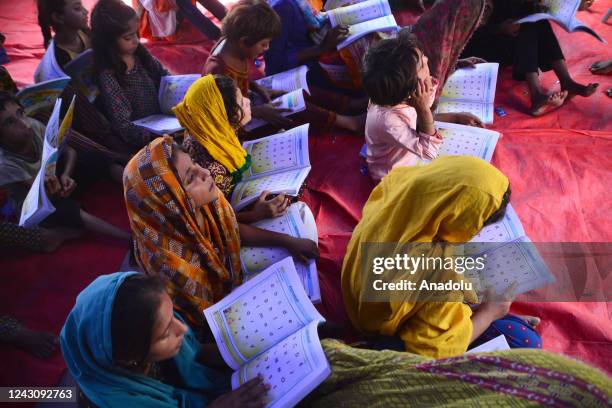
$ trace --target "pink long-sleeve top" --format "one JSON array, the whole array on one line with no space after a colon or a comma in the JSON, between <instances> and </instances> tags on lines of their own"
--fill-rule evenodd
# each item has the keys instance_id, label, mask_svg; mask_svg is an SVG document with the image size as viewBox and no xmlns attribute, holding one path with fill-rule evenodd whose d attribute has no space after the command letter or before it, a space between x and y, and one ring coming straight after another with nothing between
<instances>
[{"instance_id":1,"label":"pink long-sleeve top","mask_svg":"<svg viewBox=\"0 0 612 408\"><path fill-rule=\"evenodd\" d=\"M366 159L371 177L379 181L395 167L416 165L418 159L431 160L437 157L443 138L441 134L437 131L432 135L417 131L417 113L414 108L406 104L402 104L390 107L377 105L370 103L367 114L365 133L367 148Z\"/></svg>"}]
</instances>

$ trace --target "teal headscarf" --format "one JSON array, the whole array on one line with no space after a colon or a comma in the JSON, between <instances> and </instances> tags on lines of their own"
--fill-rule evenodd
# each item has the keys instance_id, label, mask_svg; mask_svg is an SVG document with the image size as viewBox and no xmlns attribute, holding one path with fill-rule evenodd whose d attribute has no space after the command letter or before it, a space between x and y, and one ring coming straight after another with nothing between
<instances>
[{"instance_id":1,"label":"teal headscarf","mask_svg":"<svg viewBox=\"0 0 612 408\"><path fill-rule=\"evenodd\" d=\"M182 346L178 354L173 359L185 388L176 388L141 374L136 374L115 365L112 356L111 322L113 305L117 291L125 279L137 273L127 272L100 276L80 293L72 310L68 316L60 336L62 351L69 370L84 393L91 402L100 407L144 406L149 407L205 407L208 401L229 390L229 376L206 367L196 361L196 356L199 351L200 345L191 329L185 334Z\"/></svg>"}]
</instances>

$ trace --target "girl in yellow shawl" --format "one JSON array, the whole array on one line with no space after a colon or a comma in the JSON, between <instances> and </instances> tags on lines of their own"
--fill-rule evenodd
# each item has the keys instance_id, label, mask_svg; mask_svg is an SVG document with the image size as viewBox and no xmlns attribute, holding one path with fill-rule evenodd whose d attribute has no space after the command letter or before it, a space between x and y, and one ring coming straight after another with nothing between
<instances>
[{"instance_id":1,"label":"girl in yellow shawl","mask_svg":"<svg viewBox=\"0 0 612 408\"><path fill-rule=\"evenodd\" d=\"M393 243L399 245L410 243L430 243L426 250L429 256L448 256L450 247L441 243L463 243L469 241L482 227L503 217L509 198L509 181L502 173L489 164L479 159L465 156L439 157L429 165L417 167L400 167L391 171L372 192L363 210L363 216L353 233L344 261L342 272L342 291L348 314L355 327L368 334L399 337L408 352L439 358L463 354L471 343L488 330L490 324L506 315L510 305L510 293L503 302L484 302L474 313L465 302L477 303L473 290L453 291L445 301L425 301L431 292L419 291L420 281L435 277L435 282L446 282L448 278L460 283L461 277L453 271L427 271L421 268L415 271L389 271L384 275L362 274L362 264L371 265L372 252L364 249L363 243ZM522 338L522 343L507 335L512 346L541 347L541 339L523 319L509 315L510 322L502 326L530 336ZM372 282L380 277L387 282L413 281L417 289L398 292L372 299ZM533 325L537 324L537 318L529 318Z\"/></svg>"},{"instance_id":2,"label":"girl in yellow shawl","mask_svg":"<svg viewBox=\"0 0 612 408\"><path fill-rule=\"evenodd\" d=\"M220 190L229 198L237 182L241 180L243 174L251 165L250 157L243 148L236 134L237 130L251 120L250 98L243 96L236 84L231 78L220 75L207 75L192 83L182 102L172 109L186 131L183 146L195 163L210 171L215 182ZM268 193L264 192L251 208L237 214L240 222L251 223L282 214L291 202L283 193L268 201Z\"/></svg>"},{"instance_id":3,"label":"girl in yellow shawl","mask_svg":"<svg viewBox=\"0 0 612 408\"><path fill-rule=\"evenodd\" d=\"M202 310L223 298L236 285L241 283L240 245L259 246L279 246L287 249L299 260L318 257L318 248L312 240L300 239L238 223L233 210L214 182L209 171L197 165L171 138L166 136L155 140L138 152L127 165L124 174L124 193L134 241L134 252L138 263L148 275L162 275L166 278L169 292L177 307L192 324L201 325L203 321Z\"/></svg>"}]
</instances>

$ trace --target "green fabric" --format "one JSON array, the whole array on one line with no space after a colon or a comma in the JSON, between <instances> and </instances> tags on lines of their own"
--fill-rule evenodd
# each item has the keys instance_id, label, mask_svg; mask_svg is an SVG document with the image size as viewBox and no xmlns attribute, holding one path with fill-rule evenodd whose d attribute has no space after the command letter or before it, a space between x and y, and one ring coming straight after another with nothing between
<instances>
[{"instance_id":1,"label":"green fabric","mask_svg":"<svg viewBox=\"0 0 612 408\"><path fill-rule=\"evenodd\" d=\"M332 369L332 375L300 405L316 407L413 407L511 407L540 406L544 404L532 399L536 396L549 399L552 406L595 407L609 407L612 402L612 379L601 371L566 357L535 349L519 349L490 353L469 354L453 358L436 360L404 352L364 350L350 347L334 340L322 340L323 347ZM522 393L526 395L511 395L510 392ZM501 387L506 387L504 393Z\"/></svg>"}]
</instances>

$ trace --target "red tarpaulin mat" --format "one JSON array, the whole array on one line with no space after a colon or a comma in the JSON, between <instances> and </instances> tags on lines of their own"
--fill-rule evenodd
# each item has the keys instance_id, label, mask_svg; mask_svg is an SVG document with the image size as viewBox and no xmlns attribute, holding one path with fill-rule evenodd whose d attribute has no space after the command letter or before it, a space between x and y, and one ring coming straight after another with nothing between
<instances>
[{"instance_id":1,"label":"red tarpaulin mat","mask_svg":"<svg viewBox=\"0 0 612 408\"><path fill-rule=\"evenodd\" d=\"M582 241L610 242L612 228L610 184L612 177L612 144L611 101L602 92L612 86L612 77L592 76L586 68L597 59L612 59L611 49L583 33L569 35L555 27L573 76L579 81L601 83L598 92L590 99L577 98L556 112L541 118L532 118L526 114L526 85L512 81L509 70L501 71L497 89L496 106L503 106L508 116L496 119L493 128L504 133L492 161L510 178L513 188L512 202L532 240L543 242ZM14 315L32 328L59 332L78 292L99 274L115 272L127 251L127 246L102 238L88 237L66 244L52 255L15 254L0 261L0 310ZM361 210L374 184L359 173L358 153L364 138L335 131L335 138L330 134L312 134L310 142L311 171L304 198L315 214L320 236L321 259L318 263L323 301L320 309L331 321L347 323L340 292L340 267L351 232L361 216ZM612 328L610 324L610 303L546 303L514 304L513 311L541 316L542 323L539 329L546 349L575 357L610 371L606 362L612 360ZM43 51L33 0L0 3L0 26L7 37L7 50L12 62L7 67L20 86L31 82L32 74ZM40 360L4 346L0 349L1 385L52 385L57 383L65 366L59 353L47 360ZM195 30L189 29L180 44L148 43L153 52L174 74L199 72L212 44L201 38ZM120 187L102 181L84 197L84 205L91 212L123 227L128 226ZM604 2L596 2L592 11L581 12L579 17L610 42L612 38L610 26L598 22L605 11ZM405 25L415 19L408 13L400 13L397 21ZM609 271L602 271L601 281L610 289ZM544 83L555 87L553 76L545 74Z\"/></svg>"}]
</instances>

